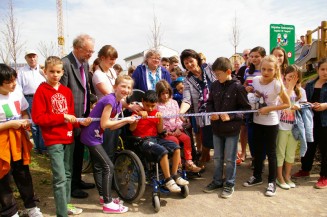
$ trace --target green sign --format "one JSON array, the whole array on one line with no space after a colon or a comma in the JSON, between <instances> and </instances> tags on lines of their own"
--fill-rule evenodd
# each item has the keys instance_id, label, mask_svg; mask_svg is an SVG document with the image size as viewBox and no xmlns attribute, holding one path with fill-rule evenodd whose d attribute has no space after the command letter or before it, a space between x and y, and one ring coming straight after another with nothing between
<instances>
[{"instance_id":1,"label":"green sign","mask_svg":"<svg viewBox=\"0 0 327 217\"><path fill-rule=\"evenodd\" d=\"M275 24L271 24L270 27L270 51L275 47L282 47L286 52L288 58L289 64L293 64L294 63L295 55L295 29L294 25Z\"/></svg>"}]
</instances>

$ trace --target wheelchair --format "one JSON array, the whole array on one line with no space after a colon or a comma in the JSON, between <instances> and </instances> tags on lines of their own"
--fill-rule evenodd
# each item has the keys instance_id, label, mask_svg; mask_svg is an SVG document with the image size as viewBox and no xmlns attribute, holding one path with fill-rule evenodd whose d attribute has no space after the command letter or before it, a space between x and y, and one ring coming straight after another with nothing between
<instances>
[{"instance_id":1,"label":"wheelchair","mask_svg":"<svg viewBox=\"0 0 327 217\"><path fill-rule=\"evenodd\" d=\"M152 186L152 202L155 212L159 212L160 208L160 194L162 193L166 194L170 193L164 186L164 179L159 169L158 163L148 162L142 155L138 148L143 141L142 137L133 137L125 125L122 130L123 134L123 141L122 143L123 147L121 150L117 149L117 153L115 155L114 164L115 168L114 175L114 179L113 183L117 193L122 200L130 203L139 201L144 194L147 183ZM132 96L126 100L129 102L140 102L144 92L135 89ZM186 198L189 194L189 189L187 185L185 186L181 186L181 197ZM186 172L180 170L179 172L182 178L186 179Z\"/></svg>"}]
</instances>

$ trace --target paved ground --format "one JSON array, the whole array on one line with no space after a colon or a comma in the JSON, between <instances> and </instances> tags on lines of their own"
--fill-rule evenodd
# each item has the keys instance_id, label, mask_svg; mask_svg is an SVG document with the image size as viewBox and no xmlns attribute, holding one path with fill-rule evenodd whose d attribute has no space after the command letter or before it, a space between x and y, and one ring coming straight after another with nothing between
<instances>
[{"instance_id":1,"label":"paved ground","mask_svg":"<svg viewBox=\"0 0 327 217\"><path fill-rule=\"evenodd\" d=\"M136 204L126 204L129 208L130 212L123 214L125 216L145 216L149 215L164 216L327 216L327 189L319 190L312 188L318 177L318 167L314 168L313 173L310 178L296 180L297 188L289 190L277 189L277 195L271 198L264 196L265 189L267 184L267 166L264 175L264 184L257 186L248 188L242 187L242 183L251 176L252 170L248 167L249 159L242 165L237 168L237 177L235 191L232 197L228 199L220 198L217 192L208 194L201 191L211 180L213 168L213 161L208 163L207 169L201 178L190 180L190 195L184 199L179 194L162 195L161 200L161 209L159 213L155 214L151 200L151 188L147 187L144 197ZM95 216L108 216L102 213L102 208L98 203L98 195L96 189L88 190L90 197L87 199L73 199L72 203L78 207L83 208L84 212L79 216L84 217ZM53 201L52 192L49 192L49 196L42 209L45 216L54 216L48 213L55 213ZM83 179L87 181L93 181L92 174L86 174ZM299 167L298 162L292 170L297 171Z\"/></svg>"}]
</instances>

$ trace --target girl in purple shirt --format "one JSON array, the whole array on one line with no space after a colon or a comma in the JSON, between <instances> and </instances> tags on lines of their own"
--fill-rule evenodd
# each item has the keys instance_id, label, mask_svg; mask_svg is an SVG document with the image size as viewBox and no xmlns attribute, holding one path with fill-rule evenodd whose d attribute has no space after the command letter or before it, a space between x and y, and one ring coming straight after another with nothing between
<instances>
[{"instance_id":1,"label":"girl in purple shirt","mask_svg":"<svg viewBox=\"0 0 327 217\"><path fill-rule=\"evenodd\" d=\"M114 166L107 154L102 146L104 129L108 128L112 130L117 129L126 124L132 123L136 120L134 116L127 117L119 120L113 120L122 110L122 105L121 100L126 98L131 93L133 85L133 81L131 77L127 75L118 76L114 85L114 93L105 96L99 101L90 114L89 117L94 118L100 118L100 121L94 121L88 126L82 129L81 134L81 140L89 149L93 162L93 169L95 182L100 196L100 204L103 204L103 213L123 213L128 211L128 207L122 205L118 199L113 199L111 195L112 177L113 179Z\"/></svg>"}]
</instances>

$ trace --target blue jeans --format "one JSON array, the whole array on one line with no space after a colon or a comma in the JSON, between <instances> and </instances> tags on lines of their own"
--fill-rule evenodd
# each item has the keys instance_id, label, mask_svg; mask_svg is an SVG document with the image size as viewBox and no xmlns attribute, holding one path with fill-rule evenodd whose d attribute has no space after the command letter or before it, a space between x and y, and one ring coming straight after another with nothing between
<instances>
[{"instance_id":1,"label":"blue jeans","mask_svg":"<svg viewBox=\"0 0 327 217\"><path fill-rule=\"evenodd\" d=\"M53 188L56 210L56 215L60 217L67 216L67 204L70 203L71 197L71 190L72 168L73 158L74 144L69 144L65 145L61 144L56 144L54 145L48 146L48 151L50 158L52 174L53 174Z\"/></svg>"},{"instance_id":2,"label":"blue jeans","mask_svg":"<svg viewBox=\"0 0 327 217\"><path fill-rule=\"evenodd\" d=\"M34 122L31 126L33 140L34 142L34 149L41 152L47 150L46 146L44 144L40 127L37 125L34 124ZM33 98L32 96L25 96L26 99L29 104L28 113L31 118L31 114Z\"/></svg>"},{"instance_id":3,"label":"blue jeans","mask_svg":"<svg viewBox=\"0 0 327 217\"><path fill-rule=\"evenodd\" d=\"M223 178L222 180L223 175L224 161L225 159L226 165L226 170L225 174L226 180L226 185L229 186L234 186L235 184L236 170L236 163L237 147L239 136L239 135L227 137L225 136L218 136L215 134L213 134L214 150L214 157L213 155L215 169L214 170L214 174L213 179L214 183L218 185L222 185L223 183Z\"/></svg>"}]
</instances>

